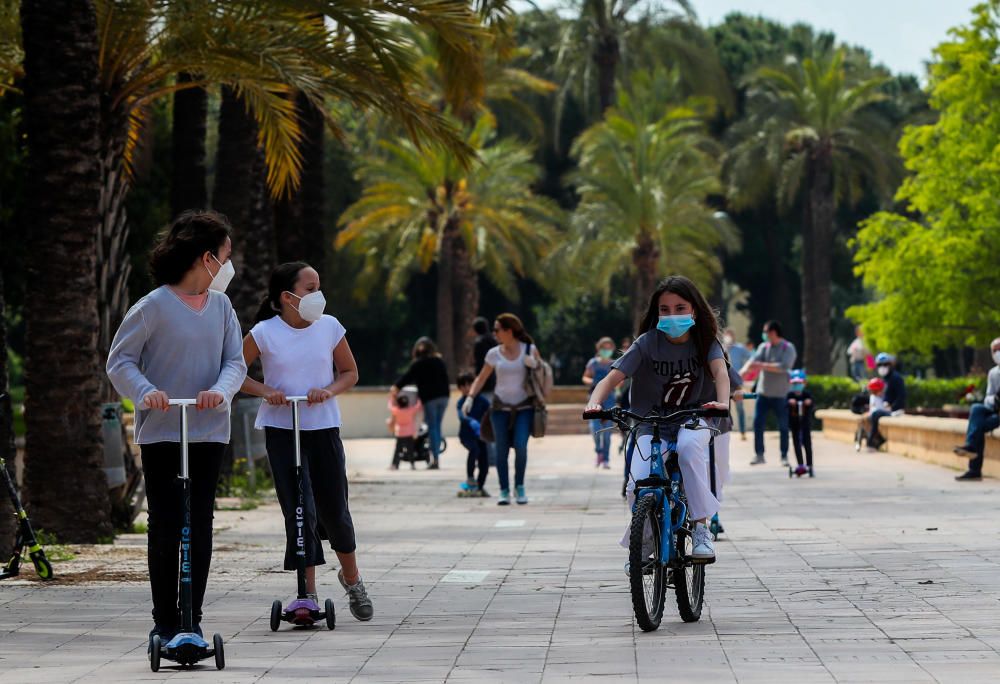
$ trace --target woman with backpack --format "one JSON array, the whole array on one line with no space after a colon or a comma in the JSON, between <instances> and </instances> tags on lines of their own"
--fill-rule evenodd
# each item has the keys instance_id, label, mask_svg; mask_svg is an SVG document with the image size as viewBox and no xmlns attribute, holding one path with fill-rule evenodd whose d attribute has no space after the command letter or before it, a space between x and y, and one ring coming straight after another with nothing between
<instances>
[{"instance_id":1,"label":"woman with backpack","mask_svg":"<svg viewBox=\"0 0 1000 684\"><path fill-rule=\"evenodd\" d=\"M529 393L530 381L529 373L543 365L542 357L518 316L506 312L496 318L493 329L494 335L499 343L487 353L484 366L469 391L469 396L476 397L492 374L496 372L496 383L490 416L495 438L497 461L496 465L500 487L498 505L510 505L510 488L508 466L509 451L512 445L515 452L515 486L516 502L521 505L529 503L524 488L528 439L532 435L537 402L544 398ZM471 409L473 401L466 401L462 409Z\"/></svg>"}]
</instances>

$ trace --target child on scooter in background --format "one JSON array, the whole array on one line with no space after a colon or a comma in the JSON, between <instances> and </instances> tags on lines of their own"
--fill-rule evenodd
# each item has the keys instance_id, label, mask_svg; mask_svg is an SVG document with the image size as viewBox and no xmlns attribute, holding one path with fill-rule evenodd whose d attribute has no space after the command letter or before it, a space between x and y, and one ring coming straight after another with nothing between
<instances>
[{"instance_id":1,"label":"child on scooter in background","mask_svg":"<svg viewBox=\"0 0 1000 684\"><path fill-rule=\"evenodd\" d=\"M307 524L304 533L307 600L317 603L316 566L326 564L320 536L320 523L341 565L337 579L348 594L351 614L364 622L373 618L373 608L357 565L355 532L349 507L345 451L340 437L341 415L336 397L352 388L358 381L358 367L346 338L346 329L334 316L324 314L326 302L321 290L318 272L304 262L281 263L271 274L267 293L257 313L255 325L243 340L243 353L248 366L260 357L265 383L247 377L242 391L264 398L254 427L265 430L266 448L276 491L285 521L286 541L284 569L296 570L296 559L298 482L295 473L295 442L291 407L285 396L308 396L308 404L299 408L300 444Z\"/></svg>"},{"instance_id":2,"label":"child on scooter in background","mask_svg":"<svg viewBox=\"0 0 1000 684\"><path fill-rule=\"evenodd\" d=\"M396 438L396 444L390 470L398 470L399 464L404 454L414 455L416 448L416 437L418 430L417 415L423 408L419 398L415 399L415 403L411 405L411 399L406 393L400 393L394 397L390 397L388 405L391 415L387 420L387 426ZM411 468L415 468L415 460L410 459Z\"/></svg>"},{"instance_id":3,"label":"child on scooter in background","mask_svg":"<svg viewBox=\"0 0 1000 684\"><path fill-rule=\"evenodd\" d=\"M813 397L805 388L807 381L805 370L792 370L790 374L790 390L786 397L789 408L789 427L792 435L797 464L793 474L800 477L806 474L810 477L814 477L813 468L813 459L811 439L811 421L814 404ZM803 462L803 448L805 452L805 462Z\"/></svg>"},{"instance_id":4,"label":"child on scooter in background","mask_svg":"<svg viewBox=\"0 0 1000 684\"><path fill-rule=\"evenodd\" d=\"M462 486L458 496L487 498L489 494L484 489L489 467L487 446L481 437L481 424L491 404L481 394L470 398L469 391L476 377L471 373L464 372L457 377L456 384L462 395L457 404L457 410L460 422L459 438L462 444L467 450L467 480ZM467 413L463 410L465 402L474 402L471 408Z\"/></svg>"}]
</instances>

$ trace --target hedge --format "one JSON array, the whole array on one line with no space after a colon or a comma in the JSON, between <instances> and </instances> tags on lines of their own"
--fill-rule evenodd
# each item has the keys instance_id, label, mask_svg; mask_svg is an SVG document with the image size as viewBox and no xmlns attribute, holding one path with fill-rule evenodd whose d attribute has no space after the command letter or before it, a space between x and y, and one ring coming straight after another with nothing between
<instances>
[{"instance_id":1,"label":"hedge","mask_svg":"<svg viewBox=\"0 0 1000 684\"><path fill-rule=\"evenodd\" d=\"M917 408L940 409L949 404L964 404L969 403L965 398L969 386L974 387L973 393L981 398L985 392L986 384L986 377L972 377L948 379L927 379L905 376L908 408ZM850 408L851 398L861 390L862 385L849 378L841 376L809 376L807 388L813 394L817 408Z\"/></svg>"}]
</instances>

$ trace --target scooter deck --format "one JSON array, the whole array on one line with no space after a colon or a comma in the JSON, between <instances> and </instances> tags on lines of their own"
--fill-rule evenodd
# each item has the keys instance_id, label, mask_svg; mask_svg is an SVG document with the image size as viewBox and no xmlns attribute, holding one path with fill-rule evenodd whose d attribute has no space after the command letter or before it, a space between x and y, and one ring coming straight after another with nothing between
<instances>
[{"instance_id":1,"label":"scooter deck","mask_svg":"<svg viewBox=\"0 0 1000 684\"><path fill-rule=\"evenodd\" d=\"M182 632L173 637L162 649L160 657L164 659L173 661L183 665L190 665L214 656L216 652L204 638L193 632Z\"/></svg>"}]
</instances>

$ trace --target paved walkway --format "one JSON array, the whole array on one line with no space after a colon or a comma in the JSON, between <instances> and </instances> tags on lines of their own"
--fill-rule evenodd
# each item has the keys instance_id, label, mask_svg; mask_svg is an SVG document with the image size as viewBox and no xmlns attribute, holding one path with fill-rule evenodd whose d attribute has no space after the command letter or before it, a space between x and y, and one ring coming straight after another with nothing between
<instances>
[{"instance_id":1,"label":"paved walkway","mask_svg":"<svg viewBox=\"0 0 1000 684\"><path fill-rule=\"evenodd\" d=\"M10 682L107 682L172 679L223 682L289 682L320 677L339 682L544 681L585 680L684 682L1000 682L1000 536L1000 482L955 483L951 471L894 456L855 454L849 446L817 439L817 478L791 482L774 462L751 470L748 443L734 442L735 482L726 490L726 541L718 543L719 562L708 569L706 610L700 623L682 624L670 602L661 630L646 635L634 626L617 540L626 522L617 471L595 471L587 438L563 437L532 443L528 506L497 507L494 501L458 499L459 453L447 452L442 472L388 472L389 440L348 443L353 502L364 574L375 602L377 619L363 624L351 619L331 565L320 574L321 594L335 597L339 618L336 632L268 631L268 609L273 598L287 599L294 589L293 576L280 571L281 529L276 505L217 514L217 548L208 597L206 628L225 635L228 666L221 674L206 664L198 672L148 671L144 636L149 628L148 590L143 581L144 537L131 534L93 560L57 564L64 581L46 585L22 579L0 584L0 673Z\"/></svg>"}]
</instances>

